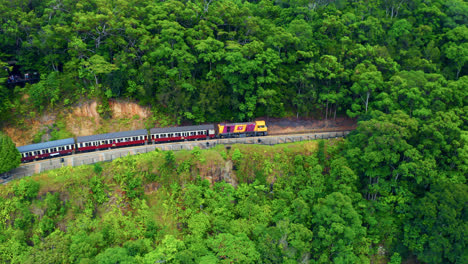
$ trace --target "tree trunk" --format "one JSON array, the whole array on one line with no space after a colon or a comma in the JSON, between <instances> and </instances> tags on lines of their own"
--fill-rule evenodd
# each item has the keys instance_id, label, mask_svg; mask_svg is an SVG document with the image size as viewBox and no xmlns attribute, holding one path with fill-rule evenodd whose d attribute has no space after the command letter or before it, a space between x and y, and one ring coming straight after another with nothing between
<instances>
[{"instance_id":1,"label":"tree trunk","mask_svg":"<svg viewBox=\"0 0 468 264\"><path fill-rule=\"evenodd\" d=\"M336 120L337 104L336 102L335 107L334 116L334 120Z\"/></svg>"},{"instance_id":2,"label":"tree trunk","mask_svg":"<svg viewBox=\"0 0 468 264\"><path fill-rule=\"evenodd\" d=\"M366 111L367 114L368 108L368 103L370 95L370 91L368 89L367 94L366 101L365 105Z\"/></svg>"},{"instance_id":3,"label":"tree trunk","mask_svg":"<svg viewBox=\"0 0 468 264\"><path fill-rule=\"evenodd\" d=\"M326 115L325 119L327 120L328 116L328 100L327 98L326 107Z\"/></svg>"}]
</instances>

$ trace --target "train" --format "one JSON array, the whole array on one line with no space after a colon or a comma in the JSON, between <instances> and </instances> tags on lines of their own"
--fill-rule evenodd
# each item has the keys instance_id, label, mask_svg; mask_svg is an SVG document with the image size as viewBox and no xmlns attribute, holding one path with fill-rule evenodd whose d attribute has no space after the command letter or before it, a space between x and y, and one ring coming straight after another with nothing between
<instances>
[{"instance_id":1,"label":"train","mask_svg":"<svg viewBox=\"0 0 468 264\"><path fill-rule=\"evenodd\" d=\"M268 135L268 128L265 121L253 121L255 122L209 124L203 125L160 128L156 128L117 132L63 139L17 147L21 155L21 160L23 163L77 153L101 150L129 146L195 140L204 140L218 138L245 137L252 136L264 136Z\"/></svg>"}]
</instances>

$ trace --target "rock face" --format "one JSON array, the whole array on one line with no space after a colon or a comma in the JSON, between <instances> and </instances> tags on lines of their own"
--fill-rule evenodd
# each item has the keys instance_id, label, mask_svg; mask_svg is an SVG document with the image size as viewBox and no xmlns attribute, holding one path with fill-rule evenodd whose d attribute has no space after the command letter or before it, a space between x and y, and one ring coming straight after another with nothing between
<instances>
[{"instance_id":1,"label":"rock face","mask_svg":"<svg viewBox=\"0 0 468 264\"><path fill-rule=\"evenodd\" d=\"M73 109L72 113L67 118L67 128L76 136L83 136L102 133L115 132L129 130L141 129L145 128L144 121L151 115L150 108L141 106L134 102L115 100L111 100L109 103L112 114L111 120L103 120L98 112L98 104L94 101L83 103Z\"/></svg>"},{"instance_id":2,"label":"rock face","mask_svg":"<svg viewBox=\"0 0 468 264\"><path fill-rule=\"evenodd\" d=\"M134 102L118 101L113 101L113 100L109 102L113 115L113 117L118 118L124 118L133 117L137 115L141 118L148 118L151 114L150 109L147 107L143 107L139 105Z\"/></svg>"},{"instance_id":3,"label":"rock face","mask_svg":"<svg viewBox=\"0 0 468 264\"><path fill-rule=\"evenodd\" d=\"M2 130L11 137L17 146L31 144L34 136L42 131L47 131L42 136L42 140L50 140L49 127L58 121L65 123L65 129L70 132L75 136L83 136L102 133L141 129L145 128L145 120L152 115L149 107L144 107L139 105L135 102L116 100L111 100L109 103L112 113L112 118L108 120L103 120L99 114L98 109L98 103L94 101L83 102L65 112L57 113L47 113L30 120L26 120L23 129L12 127L6 127Z\"/></svg>"},{"instance_id":4,"label":"rock face","mask_svg":"<svg viewBox=\"0 0 468 264\"><path fill-rule=\"evenodd\" d=\"M99 115L97 111L97 103L96 101L92 101L90 102L82 103L77 106L73 108L72 115L76 117L88 117L99 118Z\"/></svg>"},{"instance_id":5,"label":"rock face","mask_svg":"<svg viewBox=\"0 0 468 264\"><path fill-rule=\"evenodd\" d=\"M224 168L222 171L222 179L226 182L230 184L235 187L237 187L237 183L238 184L234 174L233 173L233 164L231 160L227 160Z\"/></svg>"}]
</instances>

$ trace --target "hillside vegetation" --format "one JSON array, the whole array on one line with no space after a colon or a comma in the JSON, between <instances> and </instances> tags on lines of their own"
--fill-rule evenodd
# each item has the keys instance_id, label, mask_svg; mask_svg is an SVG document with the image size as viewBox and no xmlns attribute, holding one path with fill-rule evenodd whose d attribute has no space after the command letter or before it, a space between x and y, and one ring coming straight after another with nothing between
<instances>
[{"instance_id":1,"label":"hillside vegetation","mask_svg":"<svg viewBox=\"0 0 468 264\"><path fill-rule=\"evenodd\" d=\"M468 187L466 183L468 172L468 4L463 0L299 1L175 1L118 0L108 1L0 1L0 60L11 71L40 71L41 81L23 86L0 85L0 123L24 126L25 119L33 119L46 110L61 111L89 99L98 100L97 111L101 117L111 120L109 99L132 98L151 108L151 120L165 124L252 120L256 117L319 116L326 120L343 114L358 120L357 128L346 139L273 146L234 146L229 150L222 148L176 152L156 152L89 167L63 168L2 186L0 204L0 262L19 263L385 263L415 262L434 263L468 263Z\"/></svg>"},{"instance_id":2,"label":"hillside vegetation","mask_svg":"<svg viewBox=\"0 0 468 264\"><path fill-rule=\"evenodd\" d=\"M45 108L68 106L87 98L100 99L98 112L106 118L111 115L108 98L132 98L170 115L174 121L215 122L223 120L244 121L258 116L307 115L315 114L325 118L333 118L337 113L355 117L375 109L386 112L402 108L411 115L431 115L430 111L447 110L441 104L460 105L467 93L468 29L468 4L463 0L398 1L394 0L362 1L288 1L245 1L241 0L205 1L92 0L80 1L58 0L46 1L33 0L29 1L0 1L0 45L2 66L15 60L17 68L9 67L17 74L38 72L42 78L39 83L20 88L0 86L0 119L12 122L35 116ZM0 71L1 77L6 77L6 71Z\"/></svg>"},{"instance_id":3,"label":"hillside vegetation","mask_svg":"<svg viewBox=\"0 0 468 264\"><path fill-rule=\"evenodd\" d=\"M92 166L66 167L10 183L0 188L0 261L4 263L303 263L371 263L397 263L415 255L422 261L432 263L461 263L467 260L466 241L468 189L461 174L440 176L438 171L426 170L431 177L421 178L419 161L408 161L392 165L394 172L385 172L383 162L391 162L392 158L372 156L369 145L360 153L353 147L359 136L352 136L347 142L342 140L316 141L271 146L251 145L235 145L228 149L220 145L214 149L171 152L155 151L151 153L124 157L109 163L99 163ZM358 157L369 160L369 165L361 165ZM368 170L368 177L360 177L363 169Z\"/></svg>"}]
</instances>

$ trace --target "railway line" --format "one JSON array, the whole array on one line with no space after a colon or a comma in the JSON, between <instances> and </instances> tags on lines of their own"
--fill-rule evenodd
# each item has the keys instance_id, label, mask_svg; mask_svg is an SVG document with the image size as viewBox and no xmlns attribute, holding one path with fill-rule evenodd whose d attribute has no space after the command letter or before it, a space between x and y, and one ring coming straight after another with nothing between
<instances>
[{"instance_id":1,"label":"railway line","mask_svg":"<svg viewBox=\"0 0 468 264\"><path fill-rule=\"evenodd\" d=\"M249 144L254 144L273 145L307 140L324 139L343 137L350 133L350 130L345 130L335 129L331 131L319 132L304 131L291 133L272 134L267 136L213 139L194 141L186 141L155 144L150 144L138 146L133 146L75 154L31 162L22 164L17 168L9 172L0 175L0 183L6 183L14 179L17 179L50 170L60 168L66 166L78 166L88 164L93 164L99 162L105 162L129 155L134 155L154 151L156 148L162 150L190 150L196 147L203 149L215 147L216 145Z\"/></svg>"}]
</instances>

